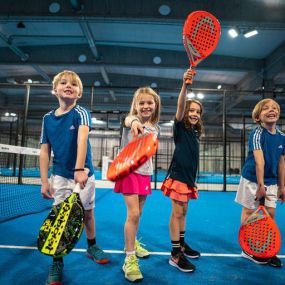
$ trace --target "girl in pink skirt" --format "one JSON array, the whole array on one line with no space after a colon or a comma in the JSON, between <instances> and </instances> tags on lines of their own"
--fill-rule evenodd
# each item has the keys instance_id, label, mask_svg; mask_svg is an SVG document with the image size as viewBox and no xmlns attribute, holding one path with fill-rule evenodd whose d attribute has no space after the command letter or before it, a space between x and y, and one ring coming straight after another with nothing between
<instances>
[{"instance_id":1,"label":"girl in pink skirt","mask_svg":"<svg viewBox=\"0 0 285 285\"><path fill-rule=\"evenodd\" d=\"M132 173L116 181L114 192L123 194L127 210L127 216L124 227L125 245L126 256L123 267L126 279L131 282L136 282L142 280L143 278L138 262L137 257L148 257L149 253L136 239L140 218L147 195L151 195L151 176L153 173L153 168L152 159L148 159L145 163ZM140 133L153 133L158 135L159 128L158 126L160 111L160 99L156 92L149 87L144 87L138 89L135 93L133 99L130 112L124 122L124 126L122 136L122 147L126 145L132 138Z\"/></svg>"}]
</instances>

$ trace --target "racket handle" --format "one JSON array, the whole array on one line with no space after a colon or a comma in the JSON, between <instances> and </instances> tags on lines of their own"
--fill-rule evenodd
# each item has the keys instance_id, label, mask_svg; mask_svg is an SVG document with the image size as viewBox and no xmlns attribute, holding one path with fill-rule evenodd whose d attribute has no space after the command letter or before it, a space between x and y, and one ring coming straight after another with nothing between
<instances>
[{"instance_id":1,"label":"racket handle","mask_svg":"<svg viewBox=\"0 0 285 285\"><path fill-rule=\"evenodd\" d=\"M187 86L188 85L192 85L193 81L194 80L188 79L186 81Z\"/></svg>"},{"instance_id":2,"label":"racket handle","mask_svg":"<svg viewBox=\"0 0 285 285\"><path fill-rule=\"evenodd\" d=\"M259 205L260 205L264 206L265 202L265 196L263 196L259 201Z\"/></svg>"},{"instance_id":3,"label":"racket handle","mask_svg":"<svg viewBox=\"0 0 285 285\"><path fill-rule=\"evenodd\" d=\"M192 71L192 79L188 79L185 81L186 85L192 85L194 76L195 76L196 72L195 68L194 71L192 67L194 67L196 67L192 65L192 66L191 65L189 69Z\"/></svg>"},{"instance_id":4,"label":"racket handle","mask_svg":"<svg viewBox=\"0 0 285 285\"><path fill-rule=\"evenodd\" d=\"M73 190L73 193L79 193L81 190L79 182L78 184L77 182Z\"/></svg>"}]
</instances>

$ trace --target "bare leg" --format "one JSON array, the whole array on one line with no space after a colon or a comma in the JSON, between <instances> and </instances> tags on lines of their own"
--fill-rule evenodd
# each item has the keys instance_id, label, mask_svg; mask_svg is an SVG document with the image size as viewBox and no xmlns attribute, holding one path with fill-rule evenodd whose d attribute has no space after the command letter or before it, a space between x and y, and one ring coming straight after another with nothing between
<instances>
[{"instance_id":1,"label":"bare leg","mask_svg":"<svg viewBox=\"0 0 285 285\"><path fill-rule=\"evenodd\" d=\"M124 197L127 208L127 216L124 228L125 242L125 250L128 251L134 251L135 245L135 240L138 227L140 214L139 199L138 195L133 195L129 194L129 195L125 194Z\"/></svg>"}]
</instances>

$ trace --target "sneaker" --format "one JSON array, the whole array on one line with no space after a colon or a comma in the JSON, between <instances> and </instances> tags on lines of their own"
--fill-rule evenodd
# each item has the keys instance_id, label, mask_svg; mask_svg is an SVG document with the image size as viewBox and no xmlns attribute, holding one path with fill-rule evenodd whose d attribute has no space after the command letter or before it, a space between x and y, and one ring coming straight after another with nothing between
<instances>
[{"instance_id":1,"label":"sneaker","mask_svg":"<svg viewBox=\"0 0 285 285\"><path fill-rule=\"evenodd\" d=\"M257 264L268 264L269 259L268 261L268 259L255 257L254 256L249 254L244 251L242 251L241 256L250 260Z\"/></svg>"},{"instance_id":2,"label":"sneaker","mask_svg":"<svg viewBox=\"0 0 285 285\"><path fill-rule=\"evenodd\" d=\"M122 270L124 271L126 279L131 282L138 282L142 280L143 278L142 274L139 267L138 260L135 254L131 254L131 255L126 256Z\"/></svg>"},{"instance_id":3,"label":"sneaker","mask_svg":"<svg viewBox=\"0 0 285 285\"><path fill-rule=\"evenodd\" d=\"M46 281L46 285L60 285L64 284L62 282L63 268L64 266L62 262L60 261L57 261L53 262L49 269L49 273L48 277Z\"/></svg>"},{"instance_id":4,"label":"sneaker","mask_svg":"<svg viewBox=\"0 0 285 285\"><path fill-rule=\"evenodd\" d=\"M97 263L100 264L104 264L109 262L109 255L107 254L95 244L94 244L87 249L86 253L87 257L93 260Z\"/></svg>"},{"instance_id":5,"label":"sneaker","mask_svg":"<svg viewBox=\"0 0 285 285\"><path fill-rule=\"evenodd\" d=\"M283 265L280 259L276 256L275 256L271 258L270 258L268 262L268 263L270 266L279 268L283 266Z\"/></svg>"},{"instance_id":6,"label":"sneaker","mask_svg":"<svg viewBox=\"0 0 285 285\"><path fill-rule=\"evenodd\" d=\"M142 258L146 258L150 256L150 255L149 251L142 247L142 245L145 246L145 245L141 243L137 240L135 240L135 248L136 256Z\"/></svg>"},{"instance_id":7,"label":"sneaker","mask_svg":"<svg viewBox=\"0 0 285 285\"><path fill-rule=\"evenodd\" d=\"M169 264L179 269L180 271L185 272L194 272L196 268L190 261L188 261L184 254L181 252L180 252L174 256L171 256L170 260L169 258Z\"/></svg>"},{"instance_id":8,"label":"sneaker","mask_svg":"<svg viewBox=\"0 0 285 285\"><path fill-rule=\"evenodd\" d=\"M195 259L193 258L199 258L200 256L200 252L197 251L192 249L187 243L186 244L185 242L183 247L181 247L181 250L184 254L186 256L189 258Z\"/></svg>"}]
</instances>

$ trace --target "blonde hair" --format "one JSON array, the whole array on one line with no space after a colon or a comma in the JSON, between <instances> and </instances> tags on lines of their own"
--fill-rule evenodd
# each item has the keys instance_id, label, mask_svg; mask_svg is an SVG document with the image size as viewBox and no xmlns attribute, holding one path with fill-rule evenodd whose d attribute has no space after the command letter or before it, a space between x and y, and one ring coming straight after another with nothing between
<instances>
[{"instance_id":1,"label":"blonde hair","mask_svg":"<svg viewBox=\"0 0 285 285\"><path fill-rule=\"evenodd\" d=\"M184 122L186 129L195 128L193 129L197 131L199 138L204 132L203 123L201 118L200 116L198 123L194 125L192 125L189 121L188 112L189 114L190 107L192 103L195 103L199 105L201 110L201 117L203 113L203 106L201 102L197 100L193 99L189 99L191 100L187 100L186 103L184 115Z\"/></svg>"},{"instance_id":2,"label":"blonde hair","mask_svg":"<svg viewBox=\"0 0 285 285\"><path fill-rule=\"evenodd\" d=\"M137 116L138 115L138 111L137 106L139 100L141 96L141 95L145 94L150 95L153 97L155 104L155 111L152 116L151 118L151 122L152 124L156 124L159 122L160 116L161 103L159 95L151 88L149 87L140 87L142 88L138 88L134 94L129 115L133 115Z\"/></svg>"},{"instance_id":3,"label":"blonde hair","mask_svg":"<svg viewBox=\"0 0 285 285\"><path fill-rule=\"evenodd\" d=\"M252 118L254 122L259 124L260 126L262 122L260 121L259 117L263 107L268 103L271 101L275 104L278 110L279 116L280 114L280 106L275 100L268 98L260 101L256 104L252 112Z\"/></svg>"},{"instance_id":4,"label":"blonde hair","mask_svg":"<svg viewBox=\"0 0 285 285\"><path fill-rule=\"evenodd\" d=\"M52 83L53 92L51 93L55 94L55 90L60 80L65 76L71 76L74 81L76 81L79 87L80 91L79 98L82 97L83 91L83 85L81 80L79 76L74 72L69 70L65 70L61 72L54 76Z\"/></svg>"}]
</instances>

